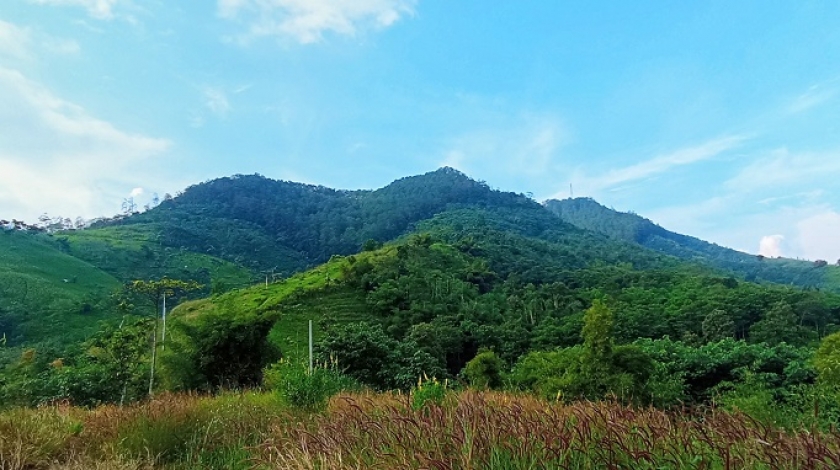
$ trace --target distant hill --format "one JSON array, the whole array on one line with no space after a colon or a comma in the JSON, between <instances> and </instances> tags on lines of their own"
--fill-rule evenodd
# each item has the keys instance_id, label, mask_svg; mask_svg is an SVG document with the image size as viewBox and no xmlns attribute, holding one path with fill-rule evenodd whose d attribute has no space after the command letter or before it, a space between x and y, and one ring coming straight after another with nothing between
<instances>
[{"instance_id":1,"label":"distant hill","mask_svg":"<svg viewBox=\"0 0 840 470\"><path fill-rule=\"evenodd\" d=\"M702 264L734 273L749 281L764 281L810 288L819 288L840 292L840 269L832 266L820 266L812 262L787 259L770 259L741 252L701 240L697 238L669 231L647 219L632 213L622 213L606 207L589 198L550 200L544 206L563 220L580 228L602 234L613 239L635 243L644 247L688 261Z\"/></svg>"}]
</instances>

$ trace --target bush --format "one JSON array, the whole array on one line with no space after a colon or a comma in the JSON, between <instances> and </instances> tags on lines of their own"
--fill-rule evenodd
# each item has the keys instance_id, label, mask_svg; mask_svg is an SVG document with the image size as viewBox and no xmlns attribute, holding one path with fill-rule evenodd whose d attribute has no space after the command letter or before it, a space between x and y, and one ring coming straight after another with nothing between
<instances>
[{"instance_id":1,"label":"bush","mask_svg":"<svg viewBox=\"0 0 840 470\"><path fill-rule=\"evenodd\" d=\"M320 410L324 408L329 398L342 391L361 389L358 382L352 378L340 372L335 365L325 365L314 368L310 374L305 364L289 362L282 360L267 368L264 374L264 382L265 386L277 393L286 405L296 408L311 411Z\"/></svg>"},{"instance_id":2,"label":"bush","mask_svg":"<svg viewBox=\"0 0 840 470\"><path fill-rule=\"evenodd\" d=\"M448 393L448 382L441 382L434 378L430 379L427 378L425 382L421 379L418 383L416 387L412 390L411 397L412 408L416 410L422 409L430 403L440 406Z\"/></svg>"},{"instance_id":3,"label":"bush","mask_svg":"<svg viewBox=\"0 0 840 470\"><path fill-rule=\"evenodd\" d=\"M502 360L492 351L483 351L466 364L463 374L465 378L469 381L470 385L477 388L499 388L502 384L502 378L501 374L504 367Z\"/></svg>"}]
</instances>

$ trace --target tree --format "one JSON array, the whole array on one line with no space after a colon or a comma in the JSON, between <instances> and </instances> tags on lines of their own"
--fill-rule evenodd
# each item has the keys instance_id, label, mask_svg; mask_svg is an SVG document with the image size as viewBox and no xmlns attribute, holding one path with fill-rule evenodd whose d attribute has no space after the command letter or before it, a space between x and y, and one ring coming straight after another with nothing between
<instances>
[{"instance_id":1,"label":"tree","mask_svg":"<svg viewBox=\"0 0 840 470\"><path fill-rule=\"evenodd\" d=\"M502 384L502 378L501 373L503 369L503 362L494 352L486 350L479 353L475 358L468 362L464 370L463 374L473 387L482 388L499 388Z\"/></svg>"},{"instance_id":2,"label":"tree","mask_svg":"<svg viewBox=\"0 0 840 470\"><path fill-rule=\"evenodd\" d=\"M156 361L157 357L157 340L159 325L159 318L163 318L163 338L165 341L165 324L166 318L164 309L161 317L157 316L157 309L158 305L164 306L167 297L176 297L188 292L202 289L201 285L194 281L184 281L172 279L165 277L159 280L153 281L135 280L128 284L126 288L129 292L136 294L145 299L154 306L153 315L155 319L152 334L151 361L150 368L148 393L150 397L153 393Z\"/></svg>"},{"instance_id":3,"label":"tree","mask_svg":"<svg viewBox=\"0 0 840 470\"><path fill-rule=\"evenodd\" d=\"M721 309L715 309L705 317L701 325L703 338L707 342L716 342L728 338L733 338L735 335L735 323L731 316L725 311Z\"/></svg>"},{"instance_id":4,"label":"tree","mask_svg":"<svg viewBox=\"0 0 840 470\"><path fill-rule=\"evenodd\" d=\"M196 389L245 388L259 385L263 378L263 368L280 359L280 351L266 340L276 321L276 316L270 313L262 314L252 312L244 313L227 310L209 312L192 319L180 319L176 324L177 339L163 357L163 361L174 388Z\"/></svg>"},{"instance_id":5,"label":"tree","mask_svg":"<svg viewBox=\"0 0 840 470\"><path fill-rule=\"evenodd\" d=\"M814 366L817 371L819 381L827 386L836 387L840 386L840 332L826 336L822 340L813 360Z\"/></svg>"},{"instance_id":6,"label":"tree","mask_svg":"<svg viewBox=\"0 0 840 470\"><path fill-rule=\"evenodd\" d=\"M72 377L69 394L74 403L87 406L94 406L103 403L123 403L141 398L144 394L143 385L144 379L147 374L148 364L144 361L147 350L148 329L153 320L146 318L125 320L118 326L106 326L83 344L84 352L73 367L67 368Z\"/></svg>"},{"instance_id":7,"label":"tree","mask_svg":"<svg viewBox=\"0 0 840 470\"><path fill-rule=\"evenodd\" d=\"M602 369L611 362L612 351L614 342L612 334L614 319L613 311L606 306L602 300L596 299L584 315L584 324L581 333L584 343L584 354L583 359L585 367L589 369L594 373Z\"/></svg>"},{"instance_id":8,"label":"tree","mask_svg":"<svg viewBox=\"0 0 840 470\"><path fill-rule=\"evenodd\" d=\"M316 345L316 354L320 362L336 361L340 369L360 382L379 389L410 389L422 376L442 378L447 374L440 360L423 350L414 341L399 341L387 335L379 324L372 324L362 322L339 326Z\"/></svg>"},{"instance_id":9,"label":"tree","mask_svg":"<svg viewBox=\"0 0 840 470\"><path fill-rule=\"evenodd\" d=\"M803 329L798 323L798 319L789 303L781 301L774 304L766 313L763 319L753 324L749 331L750 333L749 337L752 342L759 343L763 342L771 345L775 345L784 342L790 344L800 344L803 340Z\"/></svg>"},{"instance_id":10,"label":"tree","mask_svg":"<svg viewBox=\"0 0 840 470\"><path fill-rule=\"evenodd\" d=\"M124 198L121 206L122 210L125 215L130 215L134 214L137 210L137 205L133 197Z\"/></svg>"}]
</instances>

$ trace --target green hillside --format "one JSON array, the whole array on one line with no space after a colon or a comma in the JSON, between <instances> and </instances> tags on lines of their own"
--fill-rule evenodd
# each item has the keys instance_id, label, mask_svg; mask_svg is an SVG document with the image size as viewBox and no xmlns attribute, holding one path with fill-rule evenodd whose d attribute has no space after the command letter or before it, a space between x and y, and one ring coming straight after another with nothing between
<instances>
[{"instance_id":1,"label":"green hillside","mask_svg":"<svg viewBox=\"0 0 840 470\"><path fill-rule=\"evenodd\" d=\"M584 313L596 299L606 298L616 314L614 332L617 343L678 338L697 345L726 338L757 341L771 333L788 344L808 346L840 326L840 296L779 286L763 286L722 276L713 270L694 267L660 255L578 231L565 240L545 241L551 237L541 230L534 231L539 237L495 230L504 218L494 220L479 210L462 210L441 214L423 226L431 231L416 233L380 250L335 258L321 266L278 283L235 291L182 305L173 314L195 337L182 339L186 352L206 328L215 331L238 322L269 322L264 339L272 355L298 358L305 347L307 320L316 322L316 340L322 340L321 353L341 356L342 351L325 349L323 341L349 334L375 334L379 327L384 334L379 341L392 341L394 350L408 351L419 362L454 377L479 350L493 350L507 363L511 364L531 351L573 347L580 344ZM623 250L636 255L636 260L622 261ZM782 320L773 317L775 311L793 315ZM711 329L719 317L727 327ZM359 320L366 324L361 331L352 329ZM399 386L399 382L383 382L382 387Z\"/></svg>"},{"instance_id":2,"label":"green hillside","mask_svg":"<svg viewBox=\"0 0 840 470\"><path fill-rule=\"evenodd\" d=\"M53 238L57 247L66 253L85 261L107 272L124 283L136 279L158 279L164 277L175 279L194 280L205 286L205 293L210 293L212 288L219 292L232 288L250 285L256 280L256 274L245 267L202 253L191 252L185 249L165 246L159 242L160 227L153 224L132 224L132 225L59 232Z\"/></svg>"},{"instance_id":3,"label":"green hillside","mask_svg":"<svg viewBox=\"0 0 840 470\"><path fill-rule=\"evenodd\" d=\"M582 229L589 230L615 239L638 244L647 248L688 261L702 264L733 273L744 279L754 281L764 281L810 288L826 289L840 293L840 266L822 266L812 262L781 258L774 259L759 257L724 247L689 236L671 232L636 214L619 212L605 207L590 198L571 199L546 201L545 207L565 221Z\"/></svg>"},{"instance_id":4,"label":"green hillside","mask_svg":"<svg viewBox=\"0 0 840 470\"><path fill-rule=\"evenodd\" d=\"M111 316L109 297L120 285L117 279L90 264L59 251L47 235L15 231L3 231L0 235L0 335L4 335L8 345L37 343L48 339L61 338L65 341L79 340L96 329L99 321Z\"/></svg>"}]
</instances>

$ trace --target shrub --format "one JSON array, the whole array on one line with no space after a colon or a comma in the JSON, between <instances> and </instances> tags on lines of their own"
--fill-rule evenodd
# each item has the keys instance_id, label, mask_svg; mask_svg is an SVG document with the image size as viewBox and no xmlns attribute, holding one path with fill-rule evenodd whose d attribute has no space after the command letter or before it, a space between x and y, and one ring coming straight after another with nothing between
<instances>
[{"instance_id":1,"label":"shrub","mask_svg":"<svg viewBox=\"0 0 840 470\"><path fill-rule=\"evenodd\" d=\"M424 380L419 380L417 386L412 390L411 397L412 408L416 410L424 408L431 403L440 406L447 395L448 389L448 382L439 382L436 378L428 379Z\"/></svg>"},{"instance_id":2,"label":"shrub","mask_svg":"<svg viewBox=\"0 0 840 470\"><path fill-rule=\"evenodd\" d=\"M284 403L295 408L312 411L323 409L330 397L342 391L355 390L361 388L358 382L352 378L340 372L335 364L331 365L326 364L315 368L310 373L304 364L282 360L267 368L264 374L264 384L280 396Z\"/></svg>"},{"instance_id":3,"label":"shrub","mask_svg":"<svg viewBox=\"0 0 840 470\"><path fill-rule=\"evenodd\" d=\"M503 362L493 351L483 351L467 363L463 373L464 377L468 380L471 386L478 388L499 388L502 384L502 378Z\"/></svg>"}]
</instances>

